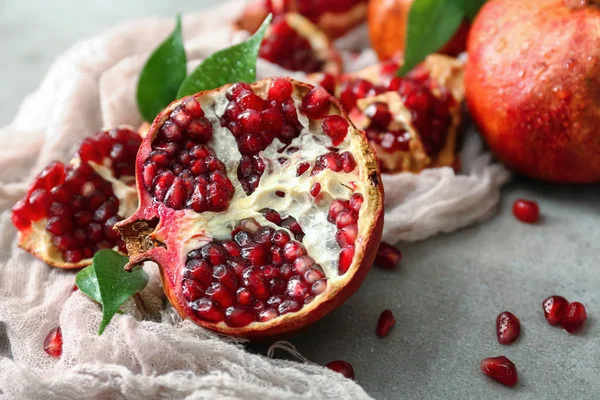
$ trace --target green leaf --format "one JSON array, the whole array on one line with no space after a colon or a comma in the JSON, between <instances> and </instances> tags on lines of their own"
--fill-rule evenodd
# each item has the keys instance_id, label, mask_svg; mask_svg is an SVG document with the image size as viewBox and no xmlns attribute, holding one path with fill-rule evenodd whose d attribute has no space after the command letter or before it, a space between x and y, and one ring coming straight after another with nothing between
<instances>
[{"instance_id":1,"label":"green leaf","mask_svg":"<svg viewBox=\"0 0 600 400\"><path fill-rule=\"evenodd\" d=\"M258 56L258 52L267 28L273 16L269 15L255 34L247 40L243 42L217 52L206 58L185 80L181 85L177 94L177 98L181 98L188 95L203 91L217 88L229 83L240 82L253 83L256 79L256 63Z\"/></svg>"},{"instance_id":2,"label":"green leaf","mask_svg":"<svg viewBox=\"0 0 600 400\"><path fill-rule=\"evenodd\" d=\"M138 83L136 96L138 108L143 118L148 122L152 122L157 115L169 104L174 100L178 89L185 78L187 73L187 60L182 38L181 25L181 18L178 14L175 29L155 51L151 54L142 70Z\"/></svg>"},{"instance_id":3,"label":"green leaf","mask_svg":"<svg viewBox=\"0 0 600 400\"><path fill-rule=\"evenodd\" d=\"M399 77L403 75L414 68L417 64L421 62L430 54L438 50L446 43L450 40L459 27L465 14L463 7L462 1L452 0L415 0L409 12L407 32L407 43L404 58L404 64L398 73Z\"/></svg>"},{"instance_id":4,"label":"green leaf","mask_svg":"<svg viewBox=\"0 0 600 400\"><path fill-rule=\"evenodd\" d=\"M485 3L488 0L461 0L463 4L463 9L467 17L471 20L473 20L480 9Z\"/></svg>"},{"instance_id":5,"label":"green leaf","mask_svg":"<svg viewBox=\"0 0 600 400\"><path fill-rule=\"evenodd\" d=\"M148 282L149 278L147 274L140 268L130 272L125 271L124 268L128 261L128 257L121 255L113 250L105 249L97 252L94 256L92 265L88 266L77 274L76 279L76 285L83 293L102 305L103 315L99 330L100 336L112 318L122 304L136 293L144 289Z\"/></svg>"}]
</instances>

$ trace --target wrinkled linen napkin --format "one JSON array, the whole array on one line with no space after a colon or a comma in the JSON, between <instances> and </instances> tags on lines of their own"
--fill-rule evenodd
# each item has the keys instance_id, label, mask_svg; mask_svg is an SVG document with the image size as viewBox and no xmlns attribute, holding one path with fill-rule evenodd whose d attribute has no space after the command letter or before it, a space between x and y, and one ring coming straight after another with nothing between
<instances>
[{"instance_id":1,"label":"wrinkled linen napkin","mask_svg":"<svg viewBox=\"0 0 600 400\"><path fill-rule=\"evenodd\" d=\"M0 130L3 145L0 153L0 341L4 330L9 343L0 347L0 386L0 398L13 399L147 399L151 398L214 399L370 399L358 384L318 365L273 359L246 352L240 341L221 337L180 318L166 303L155 264L144 266L151 278L147 288L124 306L127 313L115 316L102 336L96 334L102 316L100 307L80 292L72 291L75 273L53 269L16 247L16 231L10 221L10 208L24 193L30 180L53 159L68 161L78 141L102 128L125 124L135 127L142 122L135 103L135 89L139 72L147 56L173 29L173 19L150 18L122 24L101 34L78 43L57 59L39 88L24 101L12 124ZM461 154L463 174L457 176L451 168L430 169L418 174L385 175L386 201L384 239L389 242L421 240L440 232L449 232L486 219L494 213L499 199L499 189L509 178L509 172L493 162L473 129L466 134ZM191 68L207 55L245 36L231 30L231 22L242 9L243 1L233 1L213 10L184 16L185 43ZM46 334L57 325L62 327L63 353L60 359L51 358L41 349ZM342 50L367 43L364 26L336 43ZM259 60L258 76L287 75L302 79L302 74L294 74ZM372 53L367 49L361 57L348 57L347 69L353 71L376 61Z\"/></svg>"}]
</instances>

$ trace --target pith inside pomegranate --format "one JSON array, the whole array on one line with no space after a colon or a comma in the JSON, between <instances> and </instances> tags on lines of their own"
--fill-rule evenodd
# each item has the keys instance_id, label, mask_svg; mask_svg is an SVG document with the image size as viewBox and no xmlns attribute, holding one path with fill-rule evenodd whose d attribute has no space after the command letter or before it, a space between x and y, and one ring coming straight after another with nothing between
<instances>
[{"instance_id":1,"label":"pith inside pomegranate","mask_svg":"<svg viewBox=\"0 0 600 400\"><path fill-rule=\"evenodd\" d=\"M276 16L291 12L300 14L314 23L332 39L343 35L366 19L367 7L368 0L313 0L309 1L301 0L254 0L249 3L237 22L237 26L250 32L255 32L270 12Z\"/></svg>"},{"instance_id":2,"label":"pith inside pomegranate","mask_svg":"<svg viewBox=\"0 0 600 400\"><path fill-rule=\"evenodd\" d=\"M227 334L246 337L261 337L293 331L320 318L339 305L359 287L372 263L381 237L382 221L382 191L375 156L363 135L349 122L336 99L320 87L313 87L283 78L259 81L252 85L241 83L194 95L172 104L158 116L144 140L137 157L137 185L141 206L133 216L117 225L127 244L132 266L145 260L155 261L161 268L163 284L170 301L182 316L210 329Z\"/></svg>"},{"instance_id":3,"label":"pith inside pomegranate","mask_svg":"<svg viewBox=\"0 0 600 400\"><path fill-rule=\"evenodd\" d=\"M597 1L585 0L547 0L529 1L498 0L486 2L474 20L468 43L468 60L465 73L465 82L469 110L492 151L508 166L525 175L549 181L571 183L600 182L600 136L597 131L600 124L600 33L600 8Z\"/></svg>"},{"instance_id":4,"label":"pith inside pomegranate","mask_svg":"<svg viewBox=\"0 0 600 400\"><path fill-rule=\"evenodd\" d=\"M94 253L99 249L110 248L126 252L125 244L113 228L115 223L132 214L137 206L137 198L134 186L135 158L142 139L137 133L128 129L115 129L110 131L100 132L81 142L74 158L68 166L56 161L47 166L34 180L23 199L14 206L12 212L12 220L19 233L19 246L51 265L60 268L78 268L90 264Z\"/></svg>"},{"instance_id":5,"label":"pith inside pomegranate","mask_svg":"<svg viewBox=\"0 0 600 400\"><path fill-rule=\"evenodd\" d=\"M290 13L276 17L268 30L259 50L259 57L281 66L286 69L293 71L300 71L308 73L325 72L336 75L341 73L341 59L339 54L325 34L309 21L298 14Z\"/></svg>"},{"instance_id":6,"label":"pith inside pomegranate","mask_svg":"<svg viewBox=\"0 0 600 400\"><path fill-rule=\"evenodd\" d=\"M381 164L382 171L391 173L405 171L418 172L427 167L454 166L457 132L461 118L461 103L464 97L462 63L454 58L438 55L433 55L403 78L395 76L399 63L391 61L366 69L358 73L345 76L338 88L338 95L353 121L359 128L364 129L370 142L375 149Z\"/></svg>"}]
</instances>

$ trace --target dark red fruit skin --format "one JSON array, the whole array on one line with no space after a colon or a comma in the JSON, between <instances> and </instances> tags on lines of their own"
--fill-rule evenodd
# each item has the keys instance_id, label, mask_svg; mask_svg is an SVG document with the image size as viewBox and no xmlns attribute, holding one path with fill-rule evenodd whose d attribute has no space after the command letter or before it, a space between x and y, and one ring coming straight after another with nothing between
<instances>
[{"instance_id":1,"label":"dark red fruit skin","mask_svg":"<svg viewBox=\"0 0 600 400\"><path fill-rule=\"evenodd\" d=\"M513 213L516 218L522 222L532 224L538 221L540 216L540 212L539 207L537 203L532 201L521 199L519 199L514 202L513 207Z\"/></svg>"},{"instance_id":2,"label":"dark red fruit skin","mask_svg":"<svg viewBox=\"0 0 600 400\"><path fill-rule=\"evenodd\" d=\"M499 314L496 321L496 328L497 338L499 343L505 345L509 344L513 342L519 337L520 333L520 321L515 315L510 312L506 311Z\"/></svg>"},{"instance_id":3,"label":"dark red fruit skin","mask_svg":"<svg viewBox=\"0 0 600 400\"><path fill-rule=\"evenodd\" d=\"M174 270L166 268L159 268L164 291L173 306L181 316L187 316L199 325L220 333L257 340L276 337L285 337L322 318L345 302L360 286L365 279L374 261L383 230L384 202L384 191L377 159L372 148L365 139L365 146L358 150L364 154L361 158L367 160L365 168L372 185L370 194L378 193L380 201L375 203L372 218L375 222L371 231L363 234L370 239L365 244L361 265L343 276L349 282L338 289L325 300L318 303L310 312L297 315L293 313L285 315L279 319L277 324L262 324L257 328L250 329L229 327L222 324L218 326L206 321L199 320L193 316L192 311L181 302L182 296L176 289L180 285ZM177 100L172 103L159 114L153 122L148 134L143 141L137 156L136 183L140 201L138 209L132 216L118 223L115 227L126 242L130 260L125 269L131 269L145 261L152 260L160 266L173 264L174 253L161 246L155 246L146 237L156 229L150 222L159 215L165 220L177 220L176 213L182 213L186 210L173 210L153 201L144 186L141 165L148 157L152 149L151 145L158 132L173 110L182 100ZM161 227L165 236L176 238L181 227L176 224ZM291 80L300 96L304 97L314 86ZM331 97L331 104L339 110L339 115L349 118L338 99ZM264 86L268 79L252 84L253 89ZM196 97L214 92L214 89L192 95ZM227 85L219 89L224 94L231 85Z\"/></svg>"},{"instance_id":4,"label":"dark red fruit skin","mask_svg":"<svg viewBox=\"0 0 600 400\"><path fill-rule=\"evenodd\" d=\"M600 8L591 5L579 10L568 8L566 0L544 0L532 1L496 0L487 2L480 10L472 25L467 47L469 56L465 71L465 86L469 111L491 149L507 166L527 176L547 181L567 183L586 183L600 181L600 136L597 129L600 124L600 104L597 100L600 89L600 35L597 28L600 24Z\"/></svg>"},{"instance_id":5,"label":"dark red fruit skin","mask_svg":"<svg viewBox=\"0 0 600 400\"><path fill-rule=\"evenodd\" d=\"M391 310L387 309L381 313L378 323L376 331L377 335L382 338L386 337L391 329L395 325L396 321Z\"/></svg>"},{"instance_id":6,"label":"dark red fruit skin","mask_svg":"<svg viewBox=\"0 0 600 400\"><path fill-rule=\"evenodd\" d=\"M563 297L559 296L552 296L543 301L542 305L544 312L545 317L549 324L554 326L560 323L563 318L567 308L569 304L567 300Z\"/></svg>"},{"instance_id":7,"label":"dark red fruit skin","mask_svg":"<svg viewBox=\"0 0 600 400\"><path fill-rule=\"evenodd\" d=\"M335 360L337 361L332 361L326 364L325 366L330 369L341 374L345 377L349 379L354 379L355 375L354 374L354 370L351 364L345 361L341 360Z\"/></svg>"},{"instance_id":8,"label":"dark red fruit skin","mask_svg":"<svg viewBox=\"0 0 600 400\"><path fill-rule=\"evenodd\" d=\"M480 365L481 371L486 375L507 386L512 387L518 382L518 376L516 366L509 359L504 356L497 357L485 358Z\"/></svg>"},{"instance_id":9,"label":"dark red fruit skin","mask_svg":"<svg viewBox=\"0 0 600 400\"><path fill-rule=\"evenodd\" d=\"M583 325L587 318L587 315L585 307L582 303L576 302L572 302L567 307L560 323L563 328L569 333L574 333L582 328Z\"/></svg>"}]
</instances>

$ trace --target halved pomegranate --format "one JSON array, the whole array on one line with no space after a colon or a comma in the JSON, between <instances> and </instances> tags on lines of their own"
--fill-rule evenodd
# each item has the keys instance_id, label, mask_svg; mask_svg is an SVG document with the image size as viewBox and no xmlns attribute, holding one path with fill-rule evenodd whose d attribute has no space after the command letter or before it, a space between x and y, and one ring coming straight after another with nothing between
<instances>
[{"instance_id":1,"label":"halved pomegranate","mask_svg":"<svg viewBox=\"0 0 600 400\"><path fill-rule=\"evenodd\" d=\"M343 77L337 93L352 120L359 128L364 129L370 142L375 149L381 164L382 171L392 173L405 171L418 172L426 168L454 165L458 129L461 121L461 104L464 98L463 77L463 63L453 58L440 55L431 55L420 65L403 78L395 76L399 63L395 61L389 61Z\"/></svg>"},{"instance_id":2,"label":"halved pomegranate","mask_svg":"<svg viewBox=\"0 0 600 400\"><path fill-rule=\"evenodd\" d=\"M368 0L313 0L309 1L301 0L256 0L250 2L245 9L236 24L240 28L254 33L270 12L276 16L291 12L298 13L313 22L331 38L336 38L343 35L366 20Z\"/></svg>"},{"instance_id":3,"label":"halved pomegranate","mask_svg":"<svg viewBox=\"0 0 600 400\"><path fill-rule=\"evenodd\" d=\"M342 69L341 57L327 36L308 20L298 14L288 13L275 18L267 32L259 50L260 57L291 71L300 71L308 73L324 72L336 75L340 74Z\"/></svg>"},{"instance_id":4,"label":"halved pomegranate","mask_svg":"<svg viewBox=\"0 0 600 400\"><path fill-rule=\"evenodd\" d=\"M69 269L82 267L90 264L94 253L99 249L112 248L125 252L125 245L113 227L115 223L132 214L137 206L137 198L134 186L135 158L142 140L136 132L128 129L114 129L110 131L100 132L80 143L74 158L68 166L56 161L47 166L34 180L23 199L12 208L12 220L19 233L19 246L54 267Z\"/></svg>"},{"instance_id":5,"label":"halved pomegranate","mask_svg":"<svg viewBox=\"0 0 600 400\"><path fill-rule=\"evenodd\" d=\"M141 205L135 214L116 225L127 244L132 267L148 259L159 263L165 293L181 315L204 327L226 334L244 337L263 337L293 331L319 319L338 306L359 287L372 264L381 236L383 217L381 181L375 156L364 135L349 122L338 101L323 89L283 78L262 80L252 85L240 83L197 94L173 103L157 117L144 140L137 157L137 185Z\"/></svg>"}]
</instances>

